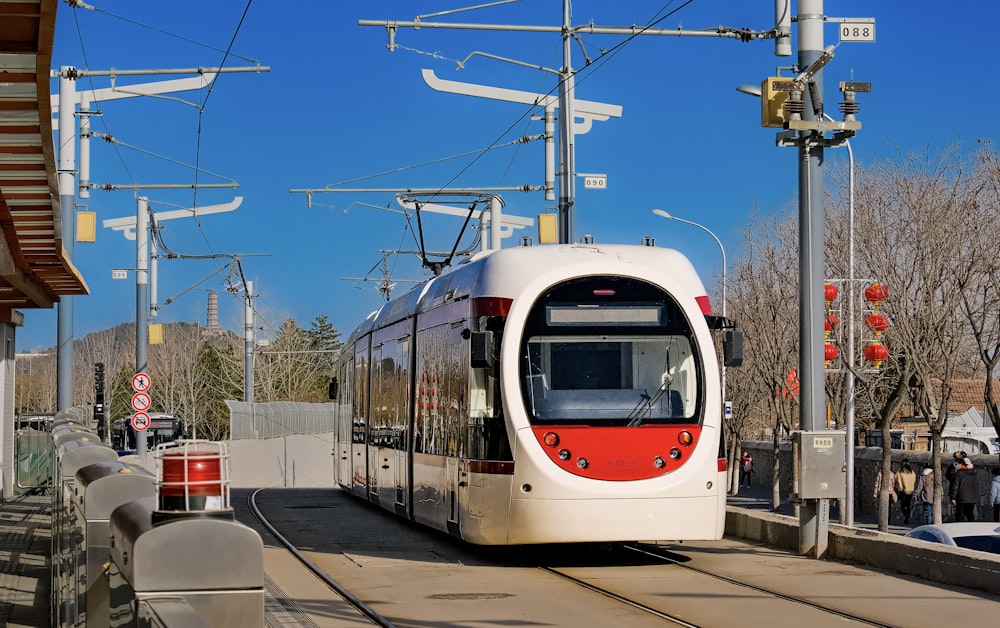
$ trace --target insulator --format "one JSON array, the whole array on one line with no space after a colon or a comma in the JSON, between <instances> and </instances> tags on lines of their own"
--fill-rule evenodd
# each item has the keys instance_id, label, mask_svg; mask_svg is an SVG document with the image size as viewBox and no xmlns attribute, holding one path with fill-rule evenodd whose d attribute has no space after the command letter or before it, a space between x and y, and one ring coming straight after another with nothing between
<instances>
[{"instance_id":1,"label":"insulator","mask_svg":"<svg viewBox=\"0 0 1000 628\"><path fill-rule=\"evenodd\" d=\"M786 118L792 114L802 114L805 109L805 103L801 100L796 100L788 99L783 105L786 114Z\"/></svg>"},{"instance_id":2,"label":"insulator","mask_svg":"<svg viewBox=\"0 0 1000 628\"><path fill-rule=\"evenodd\" d=\"M845 114L852 115L856 114L860 110L860 105L855 101L851 101L845 100L840 103L839 106L840 111Z\"/></svg>"}]
</instances>

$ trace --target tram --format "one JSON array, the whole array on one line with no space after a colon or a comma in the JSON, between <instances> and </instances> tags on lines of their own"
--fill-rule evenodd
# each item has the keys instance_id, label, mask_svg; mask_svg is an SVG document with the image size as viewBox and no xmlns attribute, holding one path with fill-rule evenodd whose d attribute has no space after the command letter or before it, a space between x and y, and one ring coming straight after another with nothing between
<instances>
[{"instance_id":1,"label":"tram","mask_svg":"<svg viewBox=\"0 0 1000 628\"><path fill-rule=\"evenodd\" d=\"M476 544L511 545L548 543L720 539L724 532L727 464L721 441L723 412L719 369L710 322L719 328L726 320L711 316L710 302L692 265L680 252L650 245L641 246L588 244L528 246L482 252L381 307L352 332L342 348L330 392L339 407L334 447L334 480L343 489L406 518Z\"/></svg>"}]
</instances>

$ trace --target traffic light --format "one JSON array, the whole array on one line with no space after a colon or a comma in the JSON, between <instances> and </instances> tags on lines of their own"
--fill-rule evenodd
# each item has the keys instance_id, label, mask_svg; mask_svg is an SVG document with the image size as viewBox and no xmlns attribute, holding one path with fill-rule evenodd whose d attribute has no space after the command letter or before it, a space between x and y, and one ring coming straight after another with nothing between
<instances>
[{"instance_id":1,"label":"traffic light","mask_svg":"<svg viewBox=\"0 0 1000 628\"><path fill-rule=\"evenodd\" d=\"M105 383L104 376L104 364L99 362L94 365L95 390L96 396L96 402L102 404L104 401Z\"/></svg>"},{"instance_id":2,"label":"traffic light","mask_svg":"<svg viewBox=\"0 0 1000 628\"><path fill-rule=\"evenodd\" d=\"M104 367L103 363L97 362L94 366L95 397L94 410L94 419L98 429L98 435L103 440L106 429L104 408L105 400L105 390Z\"/></svg>"}]
</instances>

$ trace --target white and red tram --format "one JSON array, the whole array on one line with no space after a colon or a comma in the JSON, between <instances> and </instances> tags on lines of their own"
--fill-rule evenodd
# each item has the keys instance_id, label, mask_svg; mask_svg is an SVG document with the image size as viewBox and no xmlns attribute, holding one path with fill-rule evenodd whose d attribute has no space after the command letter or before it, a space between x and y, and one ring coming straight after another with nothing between
<instances>
[{"instance_id":1,"label":"white and red tram","mask_svg":"<svg viewBox=\"0 0 1000 628\"><path fill-rule=\"evenodd\" d=\"M712 313L704 288L689 261L677 251L649 246L580 244L521 247L481 253L443 275L431 279L373 313L344 343L331 391L339 406L334 449L335 481L346 490L405 517L479 545L646 540L720 539L724 531L727 464L720 445L722 408L718 362L706 317Z\"/></svg>"}]
</instances>

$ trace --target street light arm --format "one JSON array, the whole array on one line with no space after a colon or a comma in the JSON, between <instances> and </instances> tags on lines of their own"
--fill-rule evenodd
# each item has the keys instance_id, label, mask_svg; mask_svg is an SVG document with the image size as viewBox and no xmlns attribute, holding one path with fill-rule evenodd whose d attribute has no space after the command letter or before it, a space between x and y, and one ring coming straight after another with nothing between
<instances>
[{"instance_id":1,"label":"street light arm","mask_svg":"<svg viewBox=\"0 0 1000 628\"><path fill-rule=\"evenodd\" d=\"M723 293L722 304L722 315L726 318L726 301L727 265L725 249L721 241L716 234L701 224L674 216L661 209L653 209L652 213L658 216L700 228L711 236L719 246L723 262L723 284L722 289Z\"/></svg>"}]
</instances>

